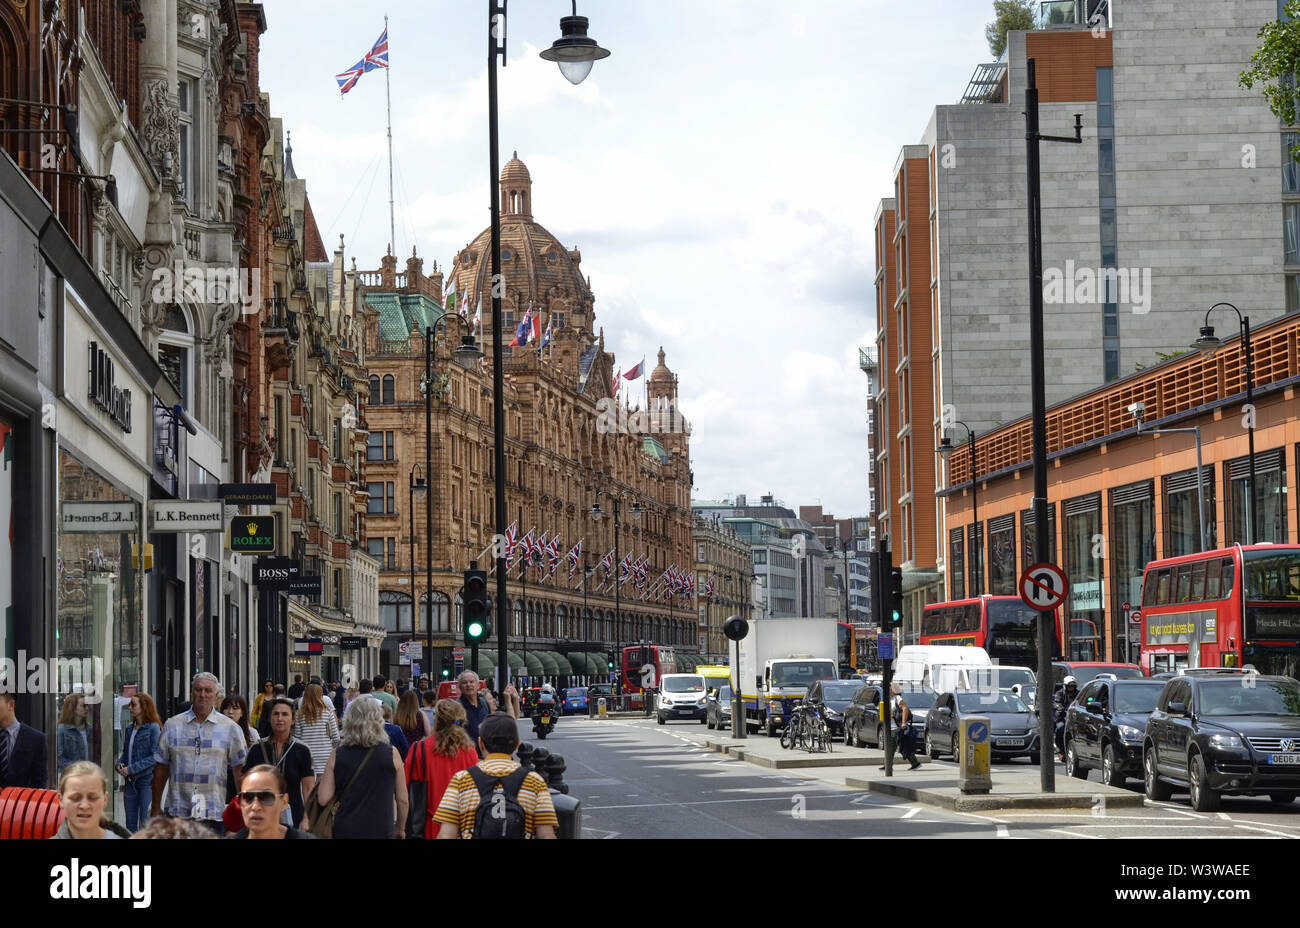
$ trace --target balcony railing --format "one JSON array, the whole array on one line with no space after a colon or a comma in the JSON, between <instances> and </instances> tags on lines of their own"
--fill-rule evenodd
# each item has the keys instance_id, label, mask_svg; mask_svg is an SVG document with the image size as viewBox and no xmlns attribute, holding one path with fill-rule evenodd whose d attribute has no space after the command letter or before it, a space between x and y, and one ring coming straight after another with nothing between
<instances>
[{"instance_id":1,"label":"balcony railing","mask_svg":"<svg viewBox=\"0 0 1300 928\"><path fill-rule=\"evenodd\" d=\"M1035 14L1034 29L1047 29L1063 27L1085 27L1092 28L1099 25L1109 28L1111 0L1039 0Z\"/></svg>"}]
</instances>

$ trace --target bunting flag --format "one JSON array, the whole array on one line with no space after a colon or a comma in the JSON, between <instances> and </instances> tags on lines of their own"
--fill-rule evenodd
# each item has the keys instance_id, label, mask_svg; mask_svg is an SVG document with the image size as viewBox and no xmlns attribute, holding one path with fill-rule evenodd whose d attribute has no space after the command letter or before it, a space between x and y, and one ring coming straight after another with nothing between
<instances>
[{"instance_id":1,"label":"bunting flag","mask_svg":"<svg viewBox=\"0 0 1300 928\"><path fill-rule=\"evenodd\" d=\"M642 376L644 372L645 360L644 355L642 361L640 362L631 369L622 375L624 380L634 380Z\"/></svg>"},{"instance_id":2,"label":"bunting flag","mask_svg":"<svg viewBox=\"0 0 1300 928\"><path fill-rule=\"evenodd\" d=\"M583 541L580 539L574 547L568 552L569 566L569 576L571 580L576 572L578 563L582 553Z\"/></svg>"},{"instance_id":3,"label":"bunting flag","mask_svg":"<svg viewBox=\"0 0 1300 928\"><path fill-rule=\"evenodd\" d=\"M605 578L607 581L613 568L614 549L612 549L599 561L599 567L605 571Z\"/></svg>"},{"instance_id":4,"label":"bunting flag","mask_svg":"<svg viewBox=\"0 0 1300 928\"><path fill-rule=\"evenodd\" d=\"M354 87L364 73L378 69L387 69L389 65L389 48L387 27L362 60L343 72L335 76L341 95L344 95Z\"/></svg>"},{"instance_id":5,"label":"bunting flag","mask_svg":"<svg viewBox=\"0 0 1300 928\"><path fill-rule=\"evenodd\" d=\"M546 552L548 563L548 576L554 575L558 567L560 556L560 537L558 532L547 547Z\"/></svg>"},{"instance_id":6,"label":"bunting flag","mask_svg":"<svg viewBox=\"0 0 1300 928\"><path fill-rule=\"evenodd\" d=\"M505 544L506 546L505 557L507 569L511 566L517 541L517 524L512 522L507 531L505 537Z\"/></svg>"},{"instance_id":7,"label":"bunting flag","mask_svg":"<svg viewBox=\"0 0 1300 928\"><path fill-rule=\"evenodd\" d=\"M712 603L714 595L714 579L711 577L706 580L703 591L703 595L709 603Z\"/></svg>"}]
</instances>

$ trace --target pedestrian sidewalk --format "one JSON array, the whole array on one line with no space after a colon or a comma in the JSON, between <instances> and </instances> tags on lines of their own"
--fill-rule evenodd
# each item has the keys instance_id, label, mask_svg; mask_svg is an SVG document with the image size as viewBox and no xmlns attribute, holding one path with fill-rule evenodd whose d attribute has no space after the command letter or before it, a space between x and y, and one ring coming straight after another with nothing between
<instances>
[{"instance_id":1,"label":"pedestrian sidewalk","mask_svg":"<svg viewBox=\"0 0 1300 928\"><path fill-rule=\"evenodd\" d=\"M847 747L837 743L828 755L781 749L778 740L759 735L740 740L728 737L708 738L704 743L707 748L759 766L776 769L844 767L846 787L897 796L914 802L964 812L1004 809L1091 809L1143 807L1144 794L1091 781L1066 777L1062 768L1056 768L1055 793L1041 793L1040 766L1026 764L994 764L991 769L992 787L989 794L963 794L958 787L958 767L945 763L933 763L924 755L917 755L923 766L914 770L900 757L896 757L891 778L883 772L884 756L880 749Z\"/></svg>"}]
</instances>

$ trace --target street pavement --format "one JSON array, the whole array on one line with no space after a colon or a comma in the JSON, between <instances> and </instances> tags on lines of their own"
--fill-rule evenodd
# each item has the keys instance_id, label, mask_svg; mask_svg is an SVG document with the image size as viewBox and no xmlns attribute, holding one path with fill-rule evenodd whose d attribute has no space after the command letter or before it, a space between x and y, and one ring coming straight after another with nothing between
<instances>
[{"instance_id":1,"label":"street pavement","mask_svg":"<svg viewBox=\"0 0 1300 928\"><path fill-rule=\"evenodd\" d=\"M714 734L698 723L681 722L660 726L652 720L565 717L544 743L524 737L564 757L570 794L583 802L583 838L977 838L1235 838L1300 839L1300 803L1276 808L1264 797L1224 798L1221 813L1194 813L1178 792L1173 801L1129 809L1006 811L960 813L845 787L845 777L853 768L815 768L775 772L703 749L703 742ZM895 771L900 780L910 772L901 761ZM945 766L957 774L953 762L941 759L932 764ZM1140 781L1129 781L1128 790L1141 793ZM836 752L853 750L836 744ZM1057 779L1065 773L1058 764Z\"/></svg>"}]
</instances>

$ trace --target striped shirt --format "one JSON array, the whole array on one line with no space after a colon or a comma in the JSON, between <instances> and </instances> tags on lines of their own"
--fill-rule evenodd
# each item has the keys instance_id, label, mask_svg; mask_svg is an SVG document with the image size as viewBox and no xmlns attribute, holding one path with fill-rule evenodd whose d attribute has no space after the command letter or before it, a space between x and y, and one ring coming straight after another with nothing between
<instances>
[{"instance_id":1,"label":"striped shirt","mask_svg":"<svg viewBox=\"0 0 1300 928\"><path fill-rule=\"evenodd\" d=\"M331 753L338 743L340 738L337 717L332 707L323 708L321 716L313 723L308 723L300 716L294 721L293 738L305 744L311 752L312 758L313 773L318 776L323 773Z\"/></svg>"},{"instance_id":2,"label":"striped shirt","mask_svg":"<svg viewBox=\"0 0 1300 928\"><path fill-rule=\"evenodd\" d=\"M472 777L467 771L460 771L453 776L434 816L436 822L460 826L460 838L473 838L475 815L482 798ZM530 772L525 779L518 794L518 801L525 814L525 837L535 838L536 827L546 825L558 828L558 821L549 791L544 780L536 772ZM491 753L476 766L492 776L505 777L521 766L508 754Z\"/></svg>"}]
</instances>

